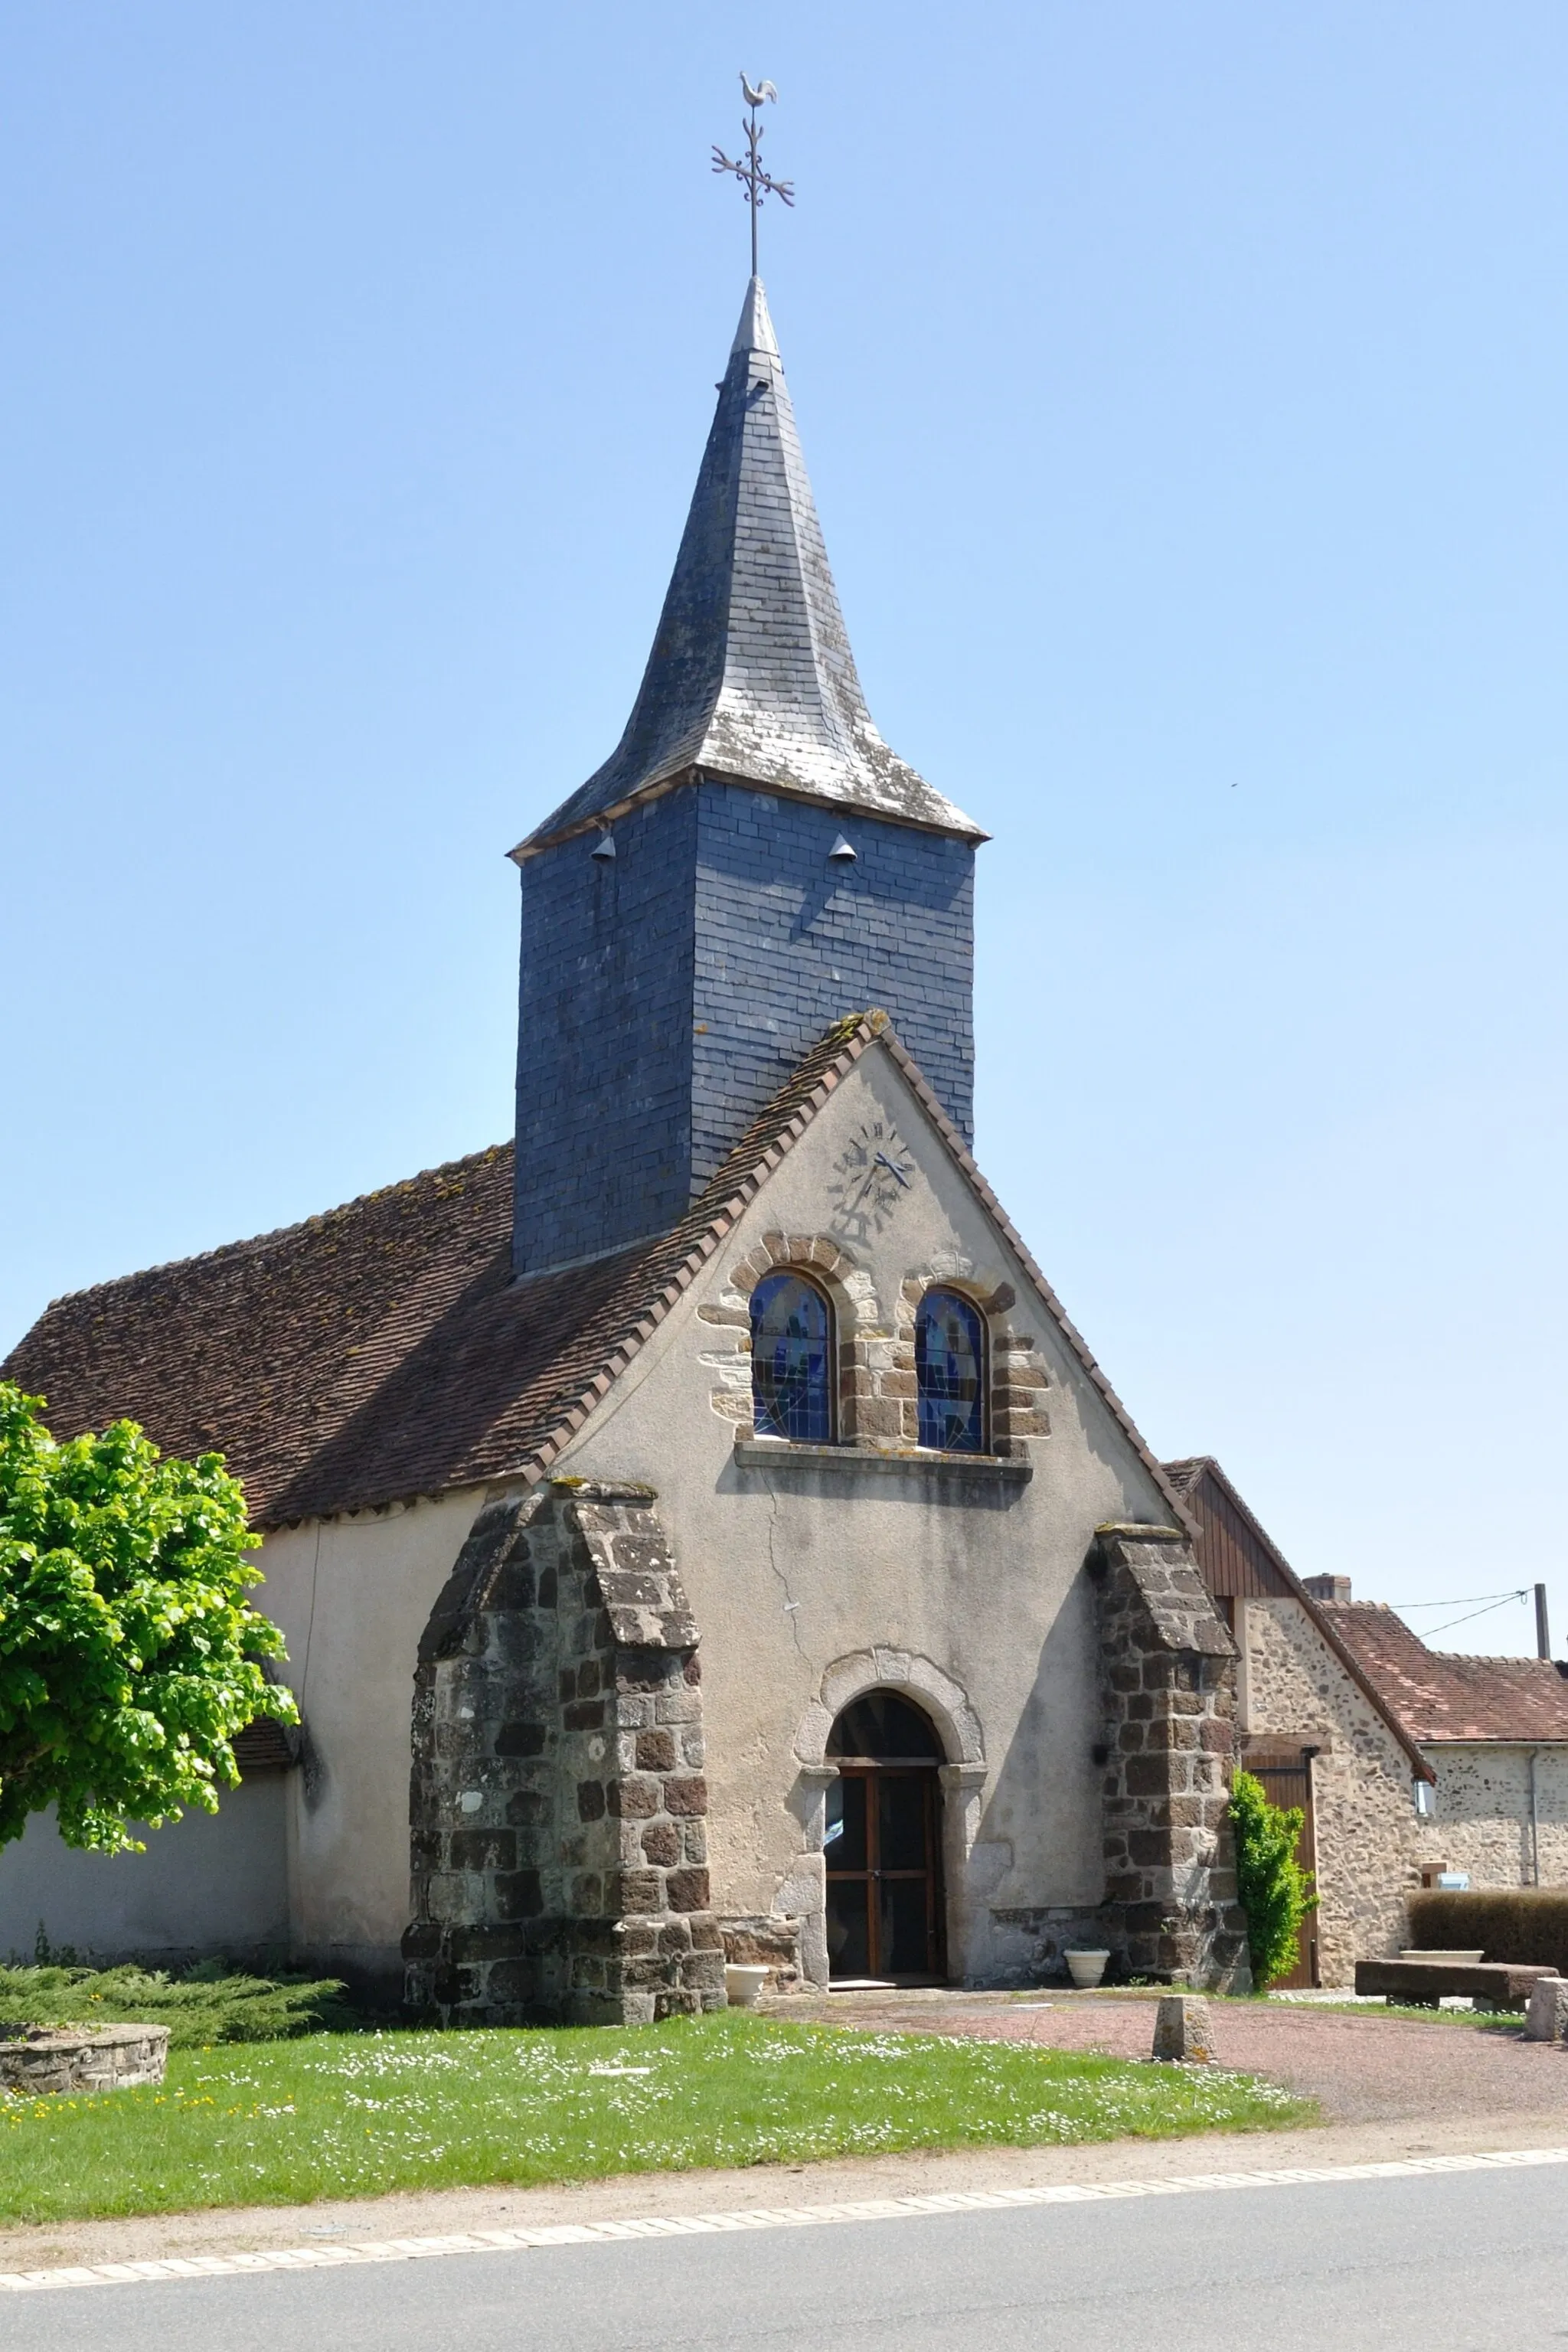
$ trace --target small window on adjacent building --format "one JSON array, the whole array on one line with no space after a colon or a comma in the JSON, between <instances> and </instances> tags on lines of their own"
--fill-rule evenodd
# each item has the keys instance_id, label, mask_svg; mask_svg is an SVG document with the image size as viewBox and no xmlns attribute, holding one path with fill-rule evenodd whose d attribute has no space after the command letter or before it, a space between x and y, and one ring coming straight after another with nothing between
<instances>
[{"instance_id":1,"label":"small window on adjacent building","mask_svg":"<svg viewBox=\"0 0 1568 2352\"><path fill-rule=\"evenodd\" d=\"M762 1281L752 1295L751 1308L752 1385L755 1431L760 1434L806 1444L833 1444L832 1311L825 1296L811 1284L795 1275L781 1274Z\"/></svg>"},{"instance_id":2,"label":"small window on adjacent building","mask_svg":"<svg viewBox=\"0 0 1568 2352\"><path fill-rule=\"evenodd\" d=\"M917 1313L915 1342L920 1444L949 1451L984 1451L984 1358L981 1317L970 1302L954 1292L933 1288L922 1297Z\"/></svg>"}]
</instances>

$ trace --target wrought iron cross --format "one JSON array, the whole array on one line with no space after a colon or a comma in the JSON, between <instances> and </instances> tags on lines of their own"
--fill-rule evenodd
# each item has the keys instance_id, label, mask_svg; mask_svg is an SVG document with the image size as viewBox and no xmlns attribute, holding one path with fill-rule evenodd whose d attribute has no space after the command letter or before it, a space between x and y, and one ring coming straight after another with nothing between
<instances>
[{"instance_id":1,"label":"wrought iron cross","mask_svg":"<svg viewBox=\"0 0 1568 2352\"><path fill-rule=\"evenodd\" d=\"M758 122L758 110L765 101L777 100L777 89L768 79L754 88L742 71L740 77L750 117L743 126L748 140L748 155L745 161L731 161L717 144L712 150L714 173L733 174L744 187L750 206L752 277L758 276L758 212L766 195L774 194L787 206L793 206L795 200L793 184L772 178L760 163L759 147L763 132Z\"/></svg>"}]
</instances>

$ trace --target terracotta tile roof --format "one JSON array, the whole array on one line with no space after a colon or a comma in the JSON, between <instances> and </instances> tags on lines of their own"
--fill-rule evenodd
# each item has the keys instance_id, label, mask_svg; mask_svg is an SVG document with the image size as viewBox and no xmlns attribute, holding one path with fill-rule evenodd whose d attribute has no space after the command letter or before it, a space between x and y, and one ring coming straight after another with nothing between
<instances>
[{"instance_id":1,"label":"terracotta tile roof","mask_svg":"<svg viewBox=\"0 0 1568 2352\"><path fill-rule=\"evenodd\" d=\"M544 1468L683 1287L800 1128L879 1024L858 1015L830 1030L750 1129L684 1220L667 1234L588 1265L513 1283L510 1270L512 1151L505 1145L455 1161L273 1234L109 1283L54 1302L5 1362L3 1374L47 1398L48 1425L59 1438L131 1416L168 1453L221 1452L243 1481L258 1527L343 1513Z\"/></svg>"},{"instance_id":2,"label":"terracotta tile roof","mask_svg":"<svg viewBox=\"0 0 1568 2352\"><path fill-rule=\"evenodd\" d=\"M685 1218L666 1235L586 1265L515 1281L510 1276L512 1150L504 1145L440 1167L295 1226L56 1300L4 1363L0 1373L47 1399L47 1425L61 1438L130 1416L168 1453L222 1452L247 1488L254 1525L263 1528L386 1506L468 1486L542 1476L721 1240L847 1070L875 1040L884 1044L979 1199L1016 1251L1082 1367L1181 1524L1192 1527L1185 1509L883 1012L851 1015L826 1033L743 1136Z\"/></svg>"},{"instance_id":3,"label":"terracotta tile roof","mask_svg":"<svg viewBox=\"0 0 1568 2352\"><path fill-rule=\"evenodd\" d=\"M1523 1657L1493 1658L1432 1651L1387 1605L1365 1602L1323 1602L1316 1605L1384 1700L1419 1742L1450 1741L1568 1742L1568 1675L1552 1661Z\"/></svg>"}]
</instances>

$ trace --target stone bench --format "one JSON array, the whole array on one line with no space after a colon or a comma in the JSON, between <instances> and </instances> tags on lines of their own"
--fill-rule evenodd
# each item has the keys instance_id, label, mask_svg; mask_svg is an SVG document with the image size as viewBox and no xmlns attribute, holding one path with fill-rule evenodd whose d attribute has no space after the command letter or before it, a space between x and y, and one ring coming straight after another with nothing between
<instances>
[{"instance_id":1,"label":"stone bench","mask_svg":"<svg viewBox=\"0 0 1568 2352\"><path fill-rule=\"evenodd\" d=\"M68 2025L54 2028L0 2025L0 2090L26 2096L47 2094L84 2093L160 2084L164 2081L170 2029L161 2024L126 2023L92 2031Z\"/></svg>"},{"instance_id":2,"label":"stone bench","mask_svg":"<svg viewBox=\"0 0 1568 2352\"><path fill-rule=\"evenodd\" d=\"M1558 1973L1546 1966L1482 1962L1457 1962L1437 1959L1359 1960L1354 1970L1357 1995L1382 1995L1392 2004L1436 2007L1443 1997L1468 1997L1483 2009L1523 2011L1536 1981Z\"/></svg>"}]
</instances>

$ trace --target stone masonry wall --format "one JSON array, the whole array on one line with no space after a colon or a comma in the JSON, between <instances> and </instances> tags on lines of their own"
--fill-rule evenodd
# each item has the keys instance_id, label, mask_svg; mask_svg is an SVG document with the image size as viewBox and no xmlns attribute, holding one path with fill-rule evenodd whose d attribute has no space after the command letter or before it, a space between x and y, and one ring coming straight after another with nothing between
<instances>
[{"instance_id":1,"label":"stone masonry wall","mask_svg":"<svg viewBox=\"0 0 1568 2352\"><path fill-rule=\"evenodd\" d=\"M1172 1528L1116 1525L1100 1529L1091 1568L1098 1578L1106 1770L1102 1792L1108 1894L1103 1914L1114 1963L1125 1973L1215 1989L1247 1990L1250 1984L1245 1919L1237 1902L1235 1866L1226 1817L1235 1719L1235 1648L1202 1583L1186 1538Z\"/></svg>"},{"instance_id":2,"label":"stone masonry wall","mask_svg":"<svg viewBox=\"0 0 1568 2352\"><path fill-rule=\"evenodd\" d=\"M1420 1886L1422 1869L1440 1865L1468 1873L1477 1887L1510 1887L1532 1883L1528 1748L1517 1746L1435 1747L1426 1752L1437 1775L1436 1813L1423 1820L1413 1811L1411 1759L1295 1601L1248 1599L1239 1626L1247 1645L1245 1738L1255 1745L1312 1746L1320 1973L1325 1987L1351 1984L1357 1958L1390 1956L1407 1941L1406 1898ZM1568 1885L1568 1751L1548 1748L1539 1752L1536 1768L1541 1883Z\"/></svg>"},{"instance_id":3,"label":"stone masonry wall","mask_svg":"<svg viewBox=\"0 0 1568 2352\"><path fill-rule=\"evenodd\" d=\"M1538 1853L1540 1885L1568 1887L1568 1750L1560 1746L1538 1748L1535 1755L1535 1833L1532 1838L1530 1793L1531 1751L1526 1746L1435 1747L1428 1753L1438 1773L1436 1818L1421 1826L1422 1860L1439 1859L1450 1868L1468 1872L1476 1887L1508 1887L1533 1884Z\"/></svg>"},{"instance_id":4,"label":"stone masonry wall","mask_svg":"<svg viewBox=\"0 0 1568 2352\"><path fill-rule=\"evenodd\" d=\"M404 1938L409 2002L450 2022L636 2021L723 2005L723 1950L709 1901L702 1712L697 1633L648 1489L562 1479L482 1509L426 1632L416 1676L411 1806L414 1918Z\"/></svg>"},{"instance_id":5,"label":"stone masonry wall","mask_svg":"<svg viewBox=\"0 0 1568 2352\"><path fill-rule=\"evenodd\" d=\"M1321 1980L1325 1987L1351 1984L1357 1958L1387 1956L1406 1941L1405 1898L1419 1885L1424 1828L1413 1811L1411 1759L1295 1600L1247 1599L1243 1607L1247 1652L1245 1739L1292 1747L1316 1746L1312 1778L1319 1906L1316 1918Z\"/></svg>"}]
</instances>

